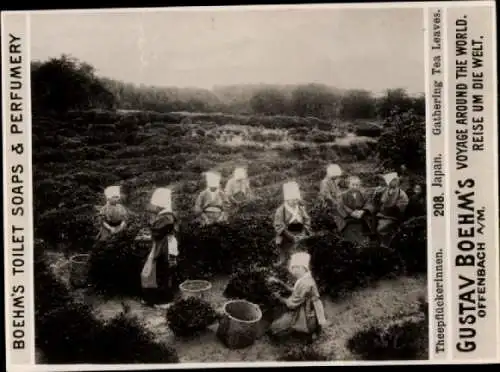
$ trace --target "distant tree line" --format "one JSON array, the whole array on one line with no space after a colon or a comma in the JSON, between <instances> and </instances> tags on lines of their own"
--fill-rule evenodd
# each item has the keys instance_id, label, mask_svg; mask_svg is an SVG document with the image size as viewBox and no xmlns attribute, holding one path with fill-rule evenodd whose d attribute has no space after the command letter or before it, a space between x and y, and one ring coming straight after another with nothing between
<instances>
[{"instance_id":1,"label":"distant tree line","mask_svg":"<svg viewBox=\"0 0 500 372\"><path fill-rule=\"evenodd\" d=\"M384 95L377 97L367 90L351 90L343 91L321 84L311 84L280 86L268 85L249 85L217 86L212 89L140 86L97 76L93 66L66 55L43 62L37 61L32 62L32 105L34 112L62 112L70 110L109 109L140 110L163 112L178 112L182 111L203 113L222 112L235 114L280 115L321 118L326 120L341 119L381 119L389 117L395 108L405 112L411 109L419 116L425 115L425 103L424 96L411 96L403 89L391 89L386 91Z\"/></svg>"}]
</instances>

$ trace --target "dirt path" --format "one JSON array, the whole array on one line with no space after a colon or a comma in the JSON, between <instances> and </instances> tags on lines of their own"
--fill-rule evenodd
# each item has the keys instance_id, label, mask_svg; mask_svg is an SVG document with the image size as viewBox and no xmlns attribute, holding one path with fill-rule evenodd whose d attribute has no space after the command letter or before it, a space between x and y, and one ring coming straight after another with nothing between
<instances>
[{"instance_id":1,"label":"dirt path","mask_svg":"<svg viewBox=\"0 0 500 372\"><path fill-rule=\"evenodd\" d=\"M346 347L346 343L356 332L373 324L383 324L396 316L403 316L412 314L418 311L418 297L426 294L427 286L425 277L412 278L406 277L382 281L371 287L352 293L350 296L334 302L324 295L323 299L326 313L331 323L321 338L317 340L317 349L321 351L332 360L350 360L354 358ZM88 296L80 291L74 294L81 300L94 307L96 316L102 319L108 319L117 315L124 310L122 303L129 307L131 314L137 316L148 330L154 333L159 342L172 345L177 349L181 362L265 361L275 361L279 355L280 348L271 343L267 336L263 336L251 347L241 350L230 350L223 346L216 336L216 324L209 328L204 334L192 339L179 339L169 330L164 310L145 307L137 299L123 298L118 298L111 300L105 300L92 296ZM226 300L222 295L227 282L227 278L220 278L212 281L212 290L206 299L217 309L221 307ZM60 278L67 281L67 275L59 273ZM57 259L55 255L52 259Z\"/></svg>"},{"instance_id":2,"label":"dirt path","mask_svg":"<svg viewBox=\"0 0 500 372\"><path fill-rule=\"evenodd\" d=\"M424 295L426 291L426 283L424 278L400 278L381 282L375 287L362 290L341 301L333 302L326 297L324 299L325 310L329 319L332 323L321 338L317 342L318 348L332 359L346 360L354 358L346 348L346 341L358 331L372 324L381 324L397 315L408 315L418 311L417 299L419 295ZM275 361L279 354L279 348L272 344L266 336L262 337L251 347L241 350L229 350L222 345L215 335L216 325L212 326L208 331L194 339L177 339L168 328L164 310L145 308L137 300L126 299L122 300L129 306L131 313L141 319L147 329L151 330L157 337L159 342L171 344L177 349L182 362L262 361ZM123 310L121 300L99 301L94 304L97 316L104 318L113 317ZM226 299L221 295L228 280L220 279L213 282L213 289L208 300L217 308L221 306Z\"/></svg>"}]
</instances>

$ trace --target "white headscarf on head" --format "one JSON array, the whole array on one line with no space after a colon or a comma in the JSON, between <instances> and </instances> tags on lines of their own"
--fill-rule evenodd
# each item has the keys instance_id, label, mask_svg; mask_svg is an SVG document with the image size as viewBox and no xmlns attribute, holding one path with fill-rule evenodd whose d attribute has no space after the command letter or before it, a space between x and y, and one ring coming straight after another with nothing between
<instances>
[{"instance_id":1,"label":"white headscarf on head","mask_svg":"<svg viewBox=\"0 0 500 372\"><path fill-rule=\"evenodd\" d=\"M293 181L289 182L288 182L283 185L283 196L285 201L290 200L295 200L293 199L301 200L301 195L300 188L297 182Z\"/></svg>"},{"instance_id":2,"label":"white headscarf on head","mask_svg":"<svg viewBox=\"0 0 500 372\"><path fill-rule=\"evenodd\" d=\"M398 179L399 178L398 173L394 172L393 172L383 175L384 180L387 185L389 185L394 179Z\"/></svg>"},{"instance_id":3,"label":"white headscarf on head","mask_svg":"<svg viewBox=\"0 0 500 372\"><path fill-rule=\"evenodd\" d=\"M327 175L330 177L335 177L340 176L342 175L342 171L339 165L335 164L329 164L327 168Z\"/></svg>"},{"instance_id":4,"label":"white headscarf on head","mask_svg":"<svg viewBox=\"0 0 500 372\"><path fill-rule=\"evenodd\" d=\"M106 188L104 192L106 199L108 200L114 197L121 197L120 186L110 186Z\"/></svg>"},{"instance_id":5,"label":"white headscarf on head","mask_svg":"<svg viewBox=\"0 0 500 372\"><path fill-rule=\"evenodd\" d=\"M168 212L172 212L172 205L171 190L167 188L157 188L154 192L151 198L151 204L155 206L161 207L164 211Z\"/></svg>"},{"instance_id":6,"label":"white headscarf on head","mask_svg":"<svg viewBox=\"0 0 500 372\"><path fill-rule=\"evenodd\" d=\"M246 178L247 177L246 170L245 168L240 167L235 169L233 175L234 179L238 180L242 180Z\"/></svg>"},{"instance_id":7,"label":"white headscarf on head","mask_svg":"<svg viewBox=\"0 0 500 372\"><path fill-rule=\"evenodd\" d=\"M208 188L209 187L219 187L220 185L220 180L221 178L219 174L215 172L206 172L205 175Z\"/></svg>"},{"instance_id":8,"label":"white headscarf on head","mask_svg":"<svg viewBox=\"0 0 500 372\"><path fill-rule=\"evenodd\" d=\"M309 271L310 269L310 258L311 260L310 254L309 254L305 252L298 252L294 254L293 254L290 259L289 267L297 266L301 266L305 268Z\"/></svg>"}]
</instances>

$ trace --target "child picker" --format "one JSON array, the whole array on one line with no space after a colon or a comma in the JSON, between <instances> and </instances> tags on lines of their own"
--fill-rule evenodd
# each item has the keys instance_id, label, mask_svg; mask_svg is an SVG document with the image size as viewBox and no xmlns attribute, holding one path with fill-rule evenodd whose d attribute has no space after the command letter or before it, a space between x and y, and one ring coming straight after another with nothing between
<instances>
[{"instance_id":1,"label":"child picker","mask_svg":"<svg viewBox=\"0 0 500 372\"><path fill-rule=\"evenodd\" d=\"M289 298L284 298L277 294L274 295L286 308L285 312L271 324L271 335L279 337L295 333L306 337L309 342L312 342L317 336L323 327L326 327L328 323L326 319L323 305L321 301L318 289L309 267L310 255L304 252L299 252L292 255L290 259L289 270L292 275L297 279L293 288L288 288L293 292ZM276 278L272 277L268 281L282 284L287 287L285 283Z\"/></svg>"},{"instance_id":2,"label":"child picker","mask_svg":"<svg viewBox=\"0 0 500 372\"><path fill-rule=\"evenodd\" d=\"M178 254L178 243L174 233L177 231L177 220L175 215L172 210L171 195L171 190L166 188L158 188L154 193L151 200L151 204L159 209L157 214L151 225L151 231L153 242L152 248L141 273L141 283L143 290L143 302L147 305L158 307L167 307L169 302L173 301L174 291L172 280Z\"/></svg>"}]
</instances>

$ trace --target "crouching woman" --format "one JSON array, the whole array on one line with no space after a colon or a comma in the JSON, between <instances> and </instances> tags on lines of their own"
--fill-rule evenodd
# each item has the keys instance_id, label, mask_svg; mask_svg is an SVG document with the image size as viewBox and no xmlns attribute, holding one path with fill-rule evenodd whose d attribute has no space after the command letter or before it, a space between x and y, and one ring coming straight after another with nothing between
<instances>
[{"instance_id":1,"label":"crouching woman","mask_svg":"<svg viewBox=\"0 0 500 372\"><path fill-rule=\"evenodd\" d=\"M285 309L283 314L271 324L270 333L275 339L290 335L295 336L299 336L309 342L313 341L324 327L328 325L325 315L324 309L315 280L313 278L309 268L310 254L303 252L299 252L292 255L290 261L289 270L296 280L294 287L290 289L292 293L289 298L285 298L277 294L273 295L284 305ZM268 280L286 286L288 286L278 279L272 277Z\"/></svg>"},{"instance_id":2,"label":"crouching woman","mask_svg":"<svg viewBox=\"0 0 500 372\"><path fill-rule=\"evenodd\" d=\"M152 248L141 273L141 284L143 291L143 303L150 306L161 307L165 306L173 300L174 292L173 283L174 271L178 254L178 244L175 234L178 228L176 217L172 210L171 203L171 193L170 189L160 188L154 192L150 203L160 209L151 224L151 231L153 242Z\"/></svg>"}]
</instances>

